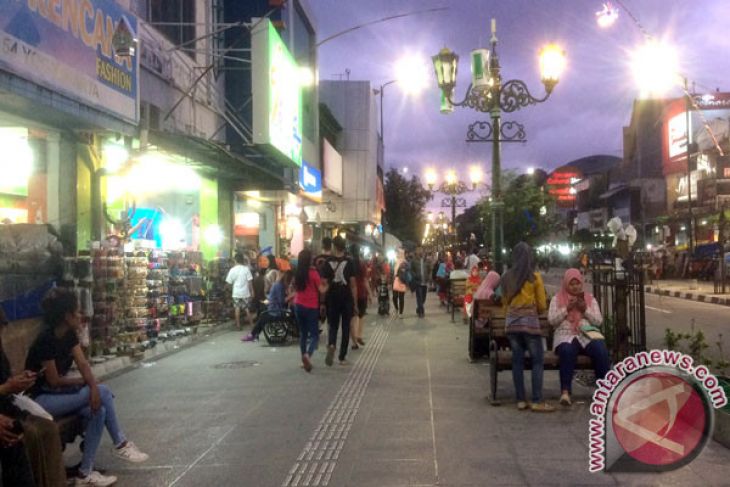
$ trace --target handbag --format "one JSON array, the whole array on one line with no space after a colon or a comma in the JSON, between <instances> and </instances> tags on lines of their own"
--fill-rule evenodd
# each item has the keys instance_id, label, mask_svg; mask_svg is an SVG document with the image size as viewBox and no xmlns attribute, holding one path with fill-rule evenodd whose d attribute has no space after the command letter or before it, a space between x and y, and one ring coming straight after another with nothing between
<instances>
[{"instance_id":1,"label":"handbag","mask_svg":"<svg viewBox=\"0 0 730 487\"><path fill-rule=\"evenodd\" d=\"M407 288L405 283L403 283L399 277L396 277L393 283L393 290L397 292L406 292Z\"/></svg>"},{"instance_id":2,"label":"handbag","mask_svg":"<svg viewBox=\"0 0 730 487\"><path fill-rule=\"evenodd\" d=\"M590 340L605 340L604 336L599 329L591 325L585 324L580 326L580 330L582 335Z\"/></svg>"}]
</instances>

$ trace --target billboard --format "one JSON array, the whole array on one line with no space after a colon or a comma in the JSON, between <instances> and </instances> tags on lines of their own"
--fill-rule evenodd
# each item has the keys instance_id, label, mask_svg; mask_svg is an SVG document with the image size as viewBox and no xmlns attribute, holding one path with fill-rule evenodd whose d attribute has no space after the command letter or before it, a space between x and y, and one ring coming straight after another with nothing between
<instances>
[{"instance_id":1,"label":"billboard","mask_svg":"<svg viewBox=\"0 0 730 487\"><path fill-rule=\"evenodd\" d=\"M297 166L302 166L302 97L299 79L299 67L271 22L267 19L259 21L254 19L256 26L252 32L252 79L254 143L271 147Z\"/></svg>"},{"instance_id":2,"label":"billboard","mask_svg":"<svg viewBox=\"0 0 730 487\"><path fill-rule=\"evenodd\" d=\"M324 169L325 187L339 195L343 195L343 160L342 156L326 139L322 139Z\"/></svg>"},{"instance_id":3,"label":"billboard","mask_svg":"<svg viewBox=\"0 0 730 487\"><path fill-rule=\"evenodd\" d=\"M712 93L714 94L694 97L694 100L699 110L691 110L689 123L690 143L696 143L698 152L711 151L715 146L715 142L721 144L730 138L730 93ZM671 101L665 111L663 129L663 171L665 175L687 171L686 159L687 145L687 132L686 102L684 98Z\"/></svg>"},{"instance_id":4,"label":"billboard","mask_svg":"<svg viewBox=\"0 0 730 487\"><path fill-rule=\"evenodd\" d=\"M118 5L114 0L41 1L37 0L20 1L12 0L0 0L0 68L6 70L82 103L93 107L135 124L139 122L138 85L138 56L120 58L113 53L112 40L116 32L126 31L136 38L137 19Z\"/></svg>"},{"instance_id":5,"label":"billboard","mask_svg":"<svg viewBox=\"0 0 730 487\"><path fill-rule=\"evenodd\" d=\"M570 166L565 166L551 173L547 180L548 193L555 198L559 207L564 209L573 208L576 202L576 194L577 192L576 185L580 183L583 175L578 169Z\"/></svg>"},{"instance_id":6,"label":"billboard","mask_svg":"<svg viewBox=\"0 0 730 487\"><path fill-rule=\"evenodd\" d=\"M302 195L318 203L322 201L322 185L321 172L316 168L312 166L305 161L303 161L300 171L299 185Z\"/></svg>"}]
</instances>

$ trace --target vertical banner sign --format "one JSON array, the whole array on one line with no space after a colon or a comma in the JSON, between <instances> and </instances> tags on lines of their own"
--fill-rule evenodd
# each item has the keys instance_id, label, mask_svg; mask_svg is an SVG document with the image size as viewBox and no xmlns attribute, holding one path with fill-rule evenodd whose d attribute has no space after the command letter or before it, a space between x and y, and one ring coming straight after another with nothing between
<instances>
[{"instance_id":1,"label":"vertical banner sign","mask_svg":"<svg viewBox=\"0 0 730 487\"><path fill-rule=\"evenodd\" d=\"M253 19L257 25L252 32L252 58L254 143L271 147L297 166L302 166L302 97L299 79L299 68L291 54L271 22L267 19L260 21Z\"/></svg>"},{"instance_id":2,"label":"vertical banner sign","mask_svg":"<svg viewBox=\"0 0 730 487\"><path fill-rule=\"evenodd\" d=\"M76 100L135 124L139 122L138 85L138 55L120 57L115 55L112 45L112 38L136 38L137 18L123 9L113 0L0 0L0 68Z\"/></svg>"}]
</instances>

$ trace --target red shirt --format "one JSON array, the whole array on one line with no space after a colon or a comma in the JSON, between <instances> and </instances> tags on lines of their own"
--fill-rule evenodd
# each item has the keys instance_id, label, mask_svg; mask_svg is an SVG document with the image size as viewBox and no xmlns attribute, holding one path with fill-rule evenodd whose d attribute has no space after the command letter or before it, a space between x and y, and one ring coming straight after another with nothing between
<instances>
[{"instance_id":1,"label":"red shirt","mask_svg":"<svg viewBox=\"0 0 730 487\"><path fill-rule=\"evenodd\" d=\"M314 268L310 268L306 288L302 291L297 290L295 297L295 304L312 309L319 309L319 288L321 281L319 274Z\"/></svg>"}]
</instances>

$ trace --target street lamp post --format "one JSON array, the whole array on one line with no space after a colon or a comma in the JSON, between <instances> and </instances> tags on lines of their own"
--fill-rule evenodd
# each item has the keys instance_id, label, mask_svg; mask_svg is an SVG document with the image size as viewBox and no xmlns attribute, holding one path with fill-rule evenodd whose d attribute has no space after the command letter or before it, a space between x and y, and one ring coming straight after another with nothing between
<instances>
[{"instance_id":1,"label":"street lamp post","mask_svg":"<svg viewBox=\"0 0 730 487\"><path fill-rule=\"evenodd\" d=\"M492 208L492 249L497 270L502 272L503 224L503 204L501 190L501 112L511 113L525 107L543 102L548 99L557 83L565 63L564 52L555 45L549 45L542 49L540 56L541 79L546 91L544 98L536 98L531 95L525 83L521 80L513 79L503 83L500 73L501 69L497 52L496 19L491 20L491 50L479 49L472 51L472 82L468 88L465 98L460 102L455 102L452 98L456 83L458 56L448 48L444 48L432 58L439 86L446 102L450 106L466 107L485 113L489 113L492 121ZM445 114L450 111L442 110Z\"/></svg>"},{"instance_id":2,"label":"street lamp post","mask_svg":"<svg viewBox=\"0 0 730 487\"><path fill-rule=\"evenodd\" d=\"M433 191L435 190L449 196L441 201L441 208L451 208L451 221L453 228L454 236L453 243L457 244L458 236L456 229L456 208L467 208L466 199L459 196L470 191L475 191L481 182L482 176L481 170L476 166L470 167L469 176L471 186L459 180L455 170L450 170L446 172L443 183L437 187L438 176L435 170L429 168L426 172L425 177L429 190Z\"/></svg>"}]
</instances>

